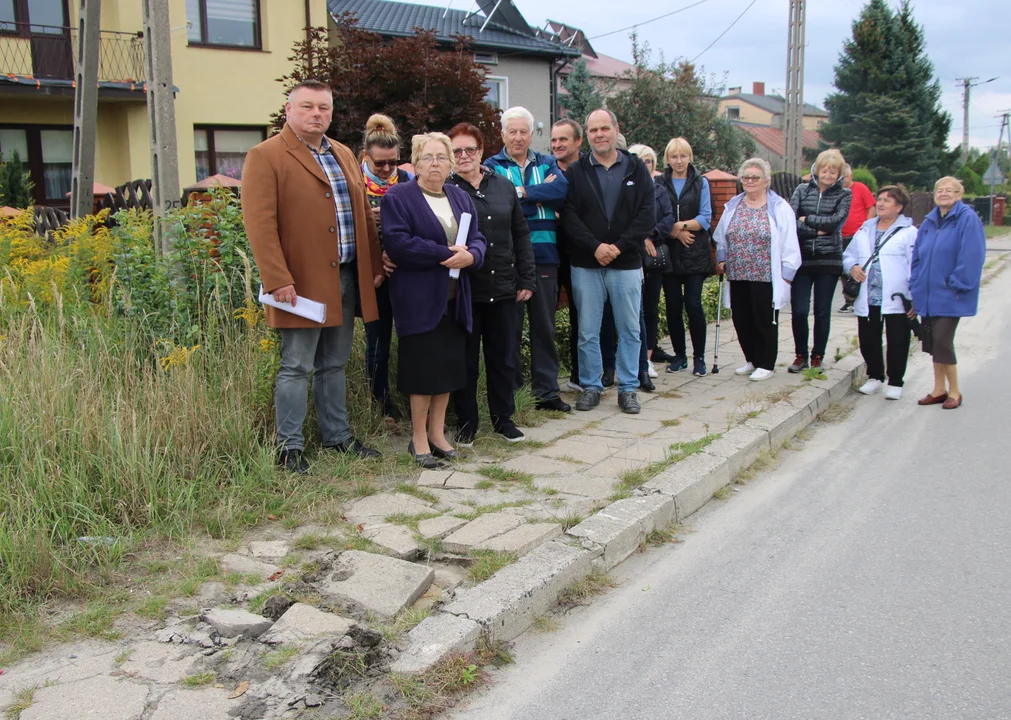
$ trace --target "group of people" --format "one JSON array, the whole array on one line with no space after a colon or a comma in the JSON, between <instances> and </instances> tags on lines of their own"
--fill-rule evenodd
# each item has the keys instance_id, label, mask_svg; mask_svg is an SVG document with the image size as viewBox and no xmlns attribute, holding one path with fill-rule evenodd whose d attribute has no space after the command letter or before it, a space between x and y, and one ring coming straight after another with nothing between
<instances>
[{"instance_id":1,"label":"group of people","mask_svg":"<svg viewBox=\"0 0 1011 720\"><path fill-rule=\"evenodd\" d=\"M375 114L366 125L361 156L324 135L332 120L332 93L326 84L307 79L289 92L283 131L249 151L243 175L244 222L265 291L282 304L309 298L328 306L323 324L268 306L267 323L281 332L281 362L274 393L280 466L306 473L303 433L310 373L323 447L369 458L380 452L355 439L347 420L345 368L351 352L355 313L365 320L367 374L374 401L393 420L389 354L394 330L398 340L396 388L410 398L412 436L408 449L419 466L433 468L472 445L479 428L478 387L482 353L492 429L510 443L525 439L513 420L516 390L523 382L520 354L524 318L529 318L530 382L538 410L572 411L559 394L559 359L555 341L555 311L561 287L567 292L571 329L568 388L579 392L576 411L597 407L605 387L617 384L618 405L625 413L639 413L638 389L653 390L654 361L675 373L689 369L683 316L687 314L694 375L705 375L706 320L702 304L702 282L714 272L727 273L734 323L748 363L737 371L757 381L772 376L776 358L778 309L792 296L797 357L790 371L821 365L828 336L828 303L844 265L863 286L854 306L861 317L861 345L877 332L878 355L867 355L869 376L877 379L882 323L889 337L888 374L902 385L891 334L899 331L890 292L902 291L890 258L923 242L908 242L907 195L900 187L883 188L877 199L878 216L858 229L844 259L842 227L850 211L850 191L844 186L845 164L835 150L820 155L809 183L798 187L789 203L769 190L770 166L758 158L745 161L739 173L745 191L729 202L710 241L713 214L708 181L694 167L691 145L683 138L673 138L664 150L662 171L654 150L640 144L625 150L617 118L607 109L592 111L583 124L563 118L551 128L551 155L533 151L534 117L521 107L502 113L502 151L486 158L483 132L469 123L411 138L412 175L401 168L401 140L391 118ZM934 288L937 258L918 274L915 251L907 281L920 314L951 310ZM932 398L960 402L952 355L944 355L955 325L934 322L935 360L945 365ZM956 311L967 311L971 276L944 276L945 288L956 288ZM660 290L664 290L673 356L658 347ZM862 253L891 228L894 235L862 275ZM814 346L807 353L807 314L813 290L815 309ZM953 224L941 214L931 237L942 246ZM446 415L452 400L457 422L453 443L446 437Z\"/></svg>"}]
</instances>

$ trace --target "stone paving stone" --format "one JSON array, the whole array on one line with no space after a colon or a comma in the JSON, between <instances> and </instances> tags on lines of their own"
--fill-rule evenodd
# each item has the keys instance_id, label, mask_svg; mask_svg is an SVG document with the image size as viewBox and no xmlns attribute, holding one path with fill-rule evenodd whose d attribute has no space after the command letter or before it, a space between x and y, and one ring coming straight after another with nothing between
<instances>
[{"instance_id":1,"label":"stone paving stone","mask_svg":"<svg viewBox=\"0 0 1011 720\"><path fill-rule=\"evenodd\" d=\"M499 536L485 541L477 545L475 549L509 552L522 556L534 548L562 534L562 526L558 523L527 523Z\"/></svg>"},{"instance_id":2,"label":"stone paving stone","mask_svg":"<svg viewBox=\"0 0 1011 720\"><path fill-rule=\"evenodd\" d=\"M606 431L618 431L630 433L636 435L640 435L652 433L661 428L660 420L652 418L642 418L637 415L623 415L606 420L600 425L599 430Z\"/></svg>"},{"instance_id":3,"label":"stone paving stone","mask_svg":"<svg viewBox=\"0 0 1011 720\"><path fill-rule=\"evenodd\" d=\"M148 687L126 678L115 678L104 675L80 681L39 688L35 691L32 705L20 713L20 720L120 720L135 720L143 715L147 701Z\"/></svg>"},{"instance_id":4,"label":"stone paving stone","mask_svg":"<svg viewBox=\"0 0 1011 720\"><path fill-rule=\"evenodd\" d=\"M534 478L534 486L540 489L551 488L563 493L594 498L605 498L613 492L614 477L605 477L583 473L566 475L539 477Z\"/></svg>"},{"instance_id":5,"label":"stone paving stone","mask_svg":"<svg viewBox=\"0 0 1011 720\"><path fill-rule=\"evenodd\" d=\"M585 422L580 418L572 418L574 419L554 420L548 421L543 425L523 430L525 436L531 441L544 442L552 442L556 440L561 436L572 431L582 429Z\"/></svg>"},{"instance_id":6,"label":"stone paving stone","mask_svg":"<svg viewBox=\"0 0 1011 720\"><path fill-rule=\"evenodd\" d=\"M382 493L359 499L352 503L345 512L347 519L354 524L366 522L373 522L391 515L403 514L411 516L431 512L430 505L410 495L399 493Z\"/></svg>"},{"instance_id":7,"label":"stone paving stone","mask_svg":"<svg viewBox=\"0 0 1011 720\"><path fill-rule=\"evenodd\" d=\"M172 691L161 698L157 707L147 720L233 720L229 712L243 703L241 699L229 700L231 690L214 688L185 688Z\"/></svg>"},{"instance_id":8,"label":"stone paving stone","mask_svg":"<svg viewBox=\"0 0 1011 720\"><path fill-rule=\"evenodd\" d=\"M358 551L345 551L339 555L333 567L333 573L319 584L319 591L324 595L340 601L349 602L383 617L392 617L404 608L414 603L431 586L435 572L430 568L390 557Z\"/></svg>"},{"instance_id":9,"label":"stone paving stone","mask_svg":"<svg viewBox=\"0 0 1011 720\"><path fill-rule=\"evenodd\" d=\"M249 546L251 554L253 558L274 560L282 558L287 555L290 550L289 544L285 541L253 541Z\"/></svg>"},{"instance_id":10,"label":"stone paving stone","mask_svg":"<svg viewBox=\"0 0 1011 720\"><path fill-rule=\"evenodd\" d=\"M274 623L269 619L243 610L215 608L207 611L201 615L201 619L213 627L223 637L227 638L240 637L255 638L266 632Z\"/></svg>"},{"instance_id":11,"label":"stone paving stone","mask_svg":"<svg viewBox=\"0 0 1011 720\"><path fill-rule=\"evenodd\" d=\"M391 672L412 674L425 672L447 655L453 652L467 651L473 649L481 632L481 625L468 619L446 614L440 614L426 618L408 633L409 648L396 659L390 668Z\"/></svg>"},{"instance_id":12,"label":"stone paving stone","mask_svg":"<svg viewBox=\"0 0 1011 720\"><path fill-rule=\"evenodd\" d=\"M445 564L433 565L435 573L434 584L446 591L453 590L465 581L468 577L467 573L464 569L457 566Z\"/></svg>"},{"instance_id":13,"label":"stone paving stone","mask_svg":"<svg viewBox=\"0 0 1011 720\"><path fill-rule=\"evenodd\" d=\"M246 575L256 575L265 580L281 569L276 565L235 553L231 553L222 557L219 561L222 569L226 573L240 573Z\"/></svg>"},{"instance_id":14,"label":"stone paving stone","mask_svg":"<svg viewBox=\"0 0 1011 720\"><path fill-rule=\"evenodd\" d=\"M259 637L259 641L268 644L296 644L321 635L329 635L336 639L345 634L353 622L336 614L325 612L306 604L296 603L289 608L266 633Z\"/></svg>"},{"instance_id":15,"label":"stone paving stone","mask_svg":"<svg viewBox=\"0 0 1011 720\"><path fill-rule=\"evenodd\" d=\"M630 446L616 454L617 458L625 459L645 463L651 463L665 460L673 452L670 448L672 444L671 442L662 440L658 441L648 440L643 441Z\"/></svg>"},{"instance_id":16,"label":"stone paving stone","mask_svg":"<svg viewBox=\"0 0 1011 720\"><path fill-rule=\"evenodd\" d=\"M469 521L454 517L446 515L421 521L418 524L418 532L426 539L437 538L442 538L465 525Z\"/></svg>"},{"instance_id":17,"label":"stone paving stone","mask_svg":"<svg viewBox=\"0 0 1011 720\"><path fill-rule=\"evenodd\" d=\"M482 542L502 534L518 526L523 522L521 518L515 515L501 512L484 514L471 521L461 528L443 539L442 546L446 552L457 553L466 553Z\"/></svg>"},{"instance_id":18,"label":"stone paving stone","mask_svg":"<svg viewBox=\"0 0 1011 720\"><path fill-rule=\"evenodd\" d=\"M433 470L423 470L417 482L417 486L422 487L444 487L446 479L453 474L453 471Z\"/></svg>"},{"instance_id":19,"label":"stone paving stone","mask_svg":"<svg viewBox=\"0 0 1011 720\"><path fill-rule=\"evenodd\" d=\"M421 553L423 549L414 536L413 532L405 526L390 524L363 531L363 536L377 545L389 551L395 557L406 560L414 559Z\"/></svg>"},{"instance_id":20,"label":"stone paving stone","mask_svg":"<svg viewBox=\"0 0 1011 720\"><path fill-rule=\"evenodd\" d=\"M126 674L161 684L173 684L179 682L189 675L193 674L201 656L199 648L192 646L187 647L174 644L166 644L159 642L143 642L128 647L130 654L127 660L121 664L120 669Z\"/></svg>"},{"instance_id":21,"label":"stone paving stone","mask_svg":"<svg viewBox=\"0 0 1011 720\"><path fill-rule=\"evenodd\" d=\"M74 682L109 673L118 668L114 658L123 650L123 645L90 640L62 646L60 653L38 653L28 656L13 666L4 667L4 673L0 682L0 709L5 708L16 700L16 691L26 686L42 686L55 682Z\"/></svg>"},{"instance_id":22,"label":"stone paving stone","mask_svg":"<svg viewBox=\"0 0 1011 720\"><path fill-rule=\"evenodd\" d=\"M540 450L534 453L539 456L555 458L569 457L586 464L592 464L610 455L613 451L605 444L591 444L579 441L574 438L568 438L558 442L551 446Z\"/></svg>"},{"instance_id":23,"label":"stone paving stone","mask_svg":"<svg viewBox=\"0 0 1011 720\"><path fill-rule=\"evenodd\" d=\"M477 484L489 479L481 475L465 472L453 472L445 482L446 489L476 489Z\"/></svg>"},{"instance_id":24,"label":"stone paving stone","mask_svg":"<svg viewBox=\"0 0 1011 720\"><path fill-rule=\"evenodd\" d=\"M628 471L637 469L646 465L643 461L629 459L616 456L612 456L583 471L587 474L609 478L613 480L618 478L622 474Z\"/></svg>"},{"instance_id":25,"label":"stone paving stone","mask_svg":"<svg viewBox=\"0 0 1011 720\"><path fill-rule=\"evenodd\" d=\"M529 473L533 475L546 475L572 472L573 465L553 459L530 454L518 456L502 464L504 468L515 471Z\"/></svg>"}]
</instances>

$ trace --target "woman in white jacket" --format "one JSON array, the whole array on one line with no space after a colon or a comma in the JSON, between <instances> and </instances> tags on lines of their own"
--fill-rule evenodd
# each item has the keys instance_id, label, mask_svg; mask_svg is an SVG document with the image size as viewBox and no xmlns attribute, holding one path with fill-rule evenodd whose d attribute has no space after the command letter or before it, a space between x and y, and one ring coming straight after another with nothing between
<instances>
[{"instance_id":1,"label":"woman in white jacket","mask_svg":"<svg viewBox=\"0 0 1011 720\"><path fill-rule=\"evenodd\" d=\"M896 400L901 398L910 342L910 329L906 310L900 295L911 301L909 281L914 246L918 230L903 212L910 202L909 192L901 185L890 185L880 189L877 196L877 217L865 222L856 233L844 254L844 267L853 279L861 283L859 293L853 304L858 318L858 332L861 352L866 363L868 380L858 391L867 395L877 393L885 385L886 365L882 344L882 326L887 340L887 399ZM878 247L878 256L864 269Z\"/></svg>"},{"instance_id":2,"label":"woman in white jacket","mask_svg":"<svg viewBox=\"0 0 1011 720\"><path fill-rule=\"evenodd\" d=\"M734 306L733 323L747 363L735 371L737 375L749 375L752 381L761 381L773 377L778 348L778 310L790 302L789 286L801 264L801 255L797 237L796 217L788 201L768 190L771 179L771 167L764 159L752 158L743 163L738 173L745 191L729 201L714 234L717 250L717 273L726 272L730 285L729 306Z\"/></svg>"}]
</instances>

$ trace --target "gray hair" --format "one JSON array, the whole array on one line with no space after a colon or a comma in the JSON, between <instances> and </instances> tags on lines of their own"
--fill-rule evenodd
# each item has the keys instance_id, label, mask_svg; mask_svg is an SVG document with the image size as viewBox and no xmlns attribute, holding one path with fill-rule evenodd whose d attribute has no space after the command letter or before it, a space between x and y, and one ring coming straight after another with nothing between
<instances>
[{"instance_id":1,"label":"gray hair","mask_svg":"<svg viewBox=\"0 0 1011 720\"><path fill-rule=\"evenodd\" d=\"M844 166L843 171L843 176L852 176L853 172L853 170L850 164L846 163Z\"/></svg>"},{"instance_id":2,"label":"gray hair","mask_svg":"<svg viewBox=\"0 0 1011 720\"><path fill-rule=\"evenodd\" d=\"M616 115L610 110L606 108L601 107L594 110L589 113L586 118L584 125L584 127L589 127L589 119L592 114L596 112L606 112L616 129L618 126L618 121Z\"/></svg>"},{"instance_id":3,"label":"gray hair","mask_svg":"<svg viewBox=\"0 0 1011 720\"><path fill-rule=\"evenodd\" d=\"M517 106L508 109L502 113L501 120L501 124L504 133L509 120L518 118L526 120L529 126L530 132L533 134L535 122L533 114L524 107Z\"/></svg>"},{"instance_id":4,"label":"gray hair","mask_svg":"<svg viewBox=\"0 0 1011 720\"><path fill-rule=\"evenodd\" d=\"M771 167L769 163L763 159L758 157L753 157L744 161L740 167L738 173L738 177L742 177L746 169L754 167L760 169L761 172L766 182L770 182L772 173Z\"/></svg>"},{"instance_id":5,"label":"gray hair","mask_svg":"<svg viewBox=\"0 0 1011 720\"><path fill-rule=\"evenodd\" d=\"M651 159L656 168L658 158L654 150L649 146L642 144L634 144L627 148L629 153L636 155L644 160Z\"/></svg>"}]
</instances>

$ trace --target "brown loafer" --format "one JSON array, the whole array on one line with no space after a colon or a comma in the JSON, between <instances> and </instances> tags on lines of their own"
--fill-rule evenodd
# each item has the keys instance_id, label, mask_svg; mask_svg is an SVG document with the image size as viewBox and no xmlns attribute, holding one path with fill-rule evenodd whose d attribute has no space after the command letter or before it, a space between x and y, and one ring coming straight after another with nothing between
<instances>
[{"instance_id":1,"label":"brown loafer","mask_svg":"<svg viewBox=\"0 0 1011 720\"><path fill-rule=\"evenodd\" d=\"M948 397L945 401L942 406L943 409L955 409L961 406L963 398L960 394L957 399L952 397Z\"/></svg>"},{"instance_id":2,"label":"brown loafer","mask_svg":"<svg viewBox=\"0 0 1011 720\"><path fill-rule=\"evenodd\" d=\"M924 406L929 405L945 403L948 399L947 393L935 397L931 394L928 394L923 398L918 401L918 405Z\"/></svg>"}]
</instances>

